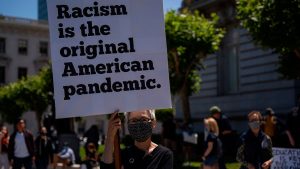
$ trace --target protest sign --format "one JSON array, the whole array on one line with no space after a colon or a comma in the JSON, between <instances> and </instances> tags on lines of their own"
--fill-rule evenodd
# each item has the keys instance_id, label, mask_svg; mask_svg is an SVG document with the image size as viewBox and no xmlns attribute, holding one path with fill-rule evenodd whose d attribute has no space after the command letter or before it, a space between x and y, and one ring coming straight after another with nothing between
<instances>
[{"instance_id":1,"label":"protest sign","mask_svg":"<svg viewBox=\"0 0 300 169\"><path fill-rule=\"evenodd\" d=\"M54 80L54 94L57 118L105 114L110 113L118 109L122 112L153 108L166 108L171 107L170 91L168 74L167 55L164 27L162 0L53 0L47 0L51 49L52 65Z\"/></svg>"},{"instance_id":2,"label":"protest sign","mask_svg":"<svg viewBox=\"0 0 300 169\"><path fill-rule=\"evenodd\" d=\"M196 133L189 133L185 131L183 131L183 141L188 143L197 144L198 142L198 134Z\"/></svg>"},{"instance_id":3,"label":"protest sign","mask_svg":"<svg viewBox=\"0 0 300 169\"><path fill-rule=\"evenodd\" d=\"M273 153L273 162L271 166L271 169L299 169L300 167L300 149L294 149L282 148L278 148L274 147L273 149L272 147Z\"/></svg>"}]
</instances>

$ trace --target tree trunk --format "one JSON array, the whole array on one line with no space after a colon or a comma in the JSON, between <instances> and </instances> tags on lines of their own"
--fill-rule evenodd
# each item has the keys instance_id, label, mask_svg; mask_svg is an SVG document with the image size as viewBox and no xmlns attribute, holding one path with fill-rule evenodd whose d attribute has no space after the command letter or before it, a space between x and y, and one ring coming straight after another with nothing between
<instances>
[{"instance_id":1,"label":"tree trunk","mask_svg":"<svg viewBox=\"0 0 300 169\"><path fill-rule=\"evenodd\" d=\"M295 48L297 49L294 49L294 51L295 55L299 58L297 59L300 59L300 49L299 48Z\"/></svg>"},{"instance_id":2,"label":"tree trunk","mask_svg":"<svg viewBox=\"0 0 300 169\"><path fill-rule=\"evenodd\" d=\"M176 116L176 111L177 113L176 108L176 102L177 104L179 97L178 99L178 95L171 95L172 100L173 114L175 118Z\"/></svg>"},{"instance_id":3,"label":"tree trunk","mask_svg":"<svg viewBox=\"0 0 300 169\"><path fill-rule=\"evenodd\" d=\"M184 122L189 123L191 118L190 109L189 100L189 96L187 90L188 90L186 86L187 85L184 85L180 93L181 102L182 104L182 108L184 115Z\"/></svg>"},{"instance_id":4,"label":"tree trunk","mask_svg":"<svg viewBox=\"0 0 300 169\"><path fill-rule=\"evenodd\" d=\"M55 121L55 125L58 132L58 134L73 134L74 132L74 123L73 118L66 118L62 119L56 119Z\"/></svg>"},{"instance_id":5,"label":"tree trunk","mask_svg":"<svg viewBox=\"0 0 300 169\"><path fill-rule=\"evenodd\" d=\"M35 112L36 118L38 126L38 128L39 130L41 126L42 128L43 124L42 119L42 115L43 113L36 111Z\"/></svg>"}]
</instances>

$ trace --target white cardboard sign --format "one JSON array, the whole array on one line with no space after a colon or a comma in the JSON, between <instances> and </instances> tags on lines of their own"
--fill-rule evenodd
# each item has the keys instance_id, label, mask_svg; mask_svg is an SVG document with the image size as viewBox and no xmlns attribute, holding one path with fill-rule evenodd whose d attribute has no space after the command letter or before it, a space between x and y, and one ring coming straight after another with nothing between
<instances>
[{"instance_id":1,"label":"white cardboard sign","mask_svg":"<svg viewBox=\"0 0 300 169\"><path fill-rule=\"evenodd\" d=\"M120 112L154 108L166 108L171 107L171 102L168 73L166 42L164 28L164 17L162 4L162 0L47 0L48 10L52 63L53 74L54 78L54 90L56 110L56 117L61 118L105 114L110 113L118 109Z\"/></svg>"},{"instance_id":2,"label":"white cardboard sign","mask_svg":"<svg viewBox=\"0 0 300 169\"><path fill-rule=\"evenodd\" d=\"M271 166L271 169L299 169L300 167L300 149L294 149L282 148L278 148L274 147L273 149L272 147L273 153L273 162Z\"/></svg>"}]
</instances>

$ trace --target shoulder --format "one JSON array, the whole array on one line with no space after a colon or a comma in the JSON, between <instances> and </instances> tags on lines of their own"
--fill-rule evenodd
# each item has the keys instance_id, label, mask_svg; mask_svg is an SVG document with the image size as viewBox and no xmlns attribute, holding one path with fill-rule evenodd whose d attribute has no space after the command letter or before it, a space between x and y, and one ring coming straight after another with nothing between
<instances>
[{"instance_id":1,"label":"shoulder","mask_svg":"<svg viewBox=\"0 0 300 169\"><path fill-rule=\"evenodd\" d=\"M166 147L162 146L163 145L159 145L155 148L158 150L154 153L152 154L156 157L153 157L158 164L158 167L156 168L173 168L173 159L174 159L172 151Z\"/></svg>"},{"instance_id":2,"label":"shoulder","mask_svg":"<svg viewBox=\"0 0 300 169\"><path fill-rule=\"evenodd\" d=\"M28 136L33 137L33 135L29 130L25 130L24 133L24 134Z\"/></svg>"},{"instance_id":3,"label":"shoulder","mask_svg":"<svg viewBox=\"0 0 300 169\"><path fill-rule=\"evenodd\" d=\"M247 140L248 139L250 134L249 131L249 130L245 131L240 135L240 140L243 141Z\"/></svg>"},{"instance_id":4,"label":"shoulder","mask_svg":"<svg viewBox=\"0 0 300 169\"><path fill-rule=\"evenodd\" d=\"M16 136L16 132L13 132L10 136L10 138L14 138Z\"/></svg>"},{"instance_id":5,"label":"shoulder","mask_svg":"<svg viewBox=\"0 0 300 169\"><path fill-rule=\"evenodd\" d=\"M72 152L73 153L74 153L73 149L69 147L68 146L68 151Z\"/></svg>"},{"instance_id":6,"label":"shoulder","mask_svg":"<svg viewBox=\"0 0 300 169\"><path fill-rule=\"evenodd\" d=\"M10 136L9 138L10 142L13 142L15 138L17 133L15 132L13 132Z\"/></svg>"},{"instance_id":7,"label":"shoulder","mask_svg":"<svg viewBox=\"0 0 300 169\"><path fill-rule=\"evenodd\" d=\"M41 136L37 136L35 139L36 142L40 140L41 138Z\"/></svg>"},{"instance_id":8,"label":"shoulder","mask_svg":"<svg viewBox=\"0 0 300 169\"><path fill-rule=\"evenodd\" d=\"M263 139L269 142L271 142L271 140L270 136L269 136L263 132L262 133Z\"/></svg>"},{"instance_id":9,"label":"shoulder","mask_svg":"<svg viewBox=\"0 0 300 169\"><path fill-rule=\"evenodd\" d=\"M222 121L223 120L229 120L227 116L223 114L221 116Z\"/></svg>"},{"instance_id":10,"label":"shoulder","mask_svg":"<svg viewBox=\"0 0 300 169\"><path fill-rule=\"evenodd\" d=\"M168 148L161 145L158 145L156 149L157 149L158 154L160 154L166 158L169 158L173 156L173 152Z\"/></svg>"},{"instance_id":11,"label":"shoulder","mask_svg":"<svg viewBox=\"0 0 300 169\"><path fill-rule=\"evenodd\" d=\"M226 115L222 115L220 121L223 125L230 125L230 121L228 117Z\"/></svg>"},{"instance_id":12,"label":"shoulder","mask_svg":"<svg viewBox=\"0 0 300 169\"><path fill-rule=\"evenodd\" d=\"M263 137L261 141L261 147L269 150L272 151L272 143L271 138L267 135L263 133Z\"/></svg>"},{"instance_id":13,"label":"shoulder","mask_svg":"<svg viewBox=\"0 0 300 169\"><path fill-rule=\"evenodd\" d=\"M168 148L162 145L158 145L157 148L160 152L170 152L172 151Z\"/></svg>"}]
</instances>

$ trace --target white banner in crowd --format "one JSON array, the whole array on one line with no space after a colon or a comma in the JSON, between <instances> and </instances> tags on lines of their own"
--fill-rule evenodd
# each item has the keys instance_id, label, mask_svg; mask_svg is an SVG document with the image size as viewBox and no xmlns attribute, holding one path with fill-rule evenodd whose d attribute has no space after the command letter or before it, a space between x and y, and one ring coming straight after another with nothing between
<instances>
[{"instance_id":1,"label":"white banner in crowd","mask_svg":"<svg viewBox=\"0 0 300 169\"><path fill-rule=\"evenodd\" d=\"M48 12L54 85L56 113L57 118L105 114L110 113L118 109L122 112L127 111L131 111L149 108L167 108L171 106L168 72L166 42L164 28L164 17L162 4L162 0L51 0L47 0Z\"/></svg>"},{"instance_id":2,"label":"white banner in crowd","mask_svg":"<svg viewBox=\"0 0 300 169\"><path fill-rule=\"evenodd\" d=\"M273 157L274 155L272 166L271 164L271 169L300 169L300 149L296 149L280 148L273 148Z\"/></svg>"}]
</instances>

